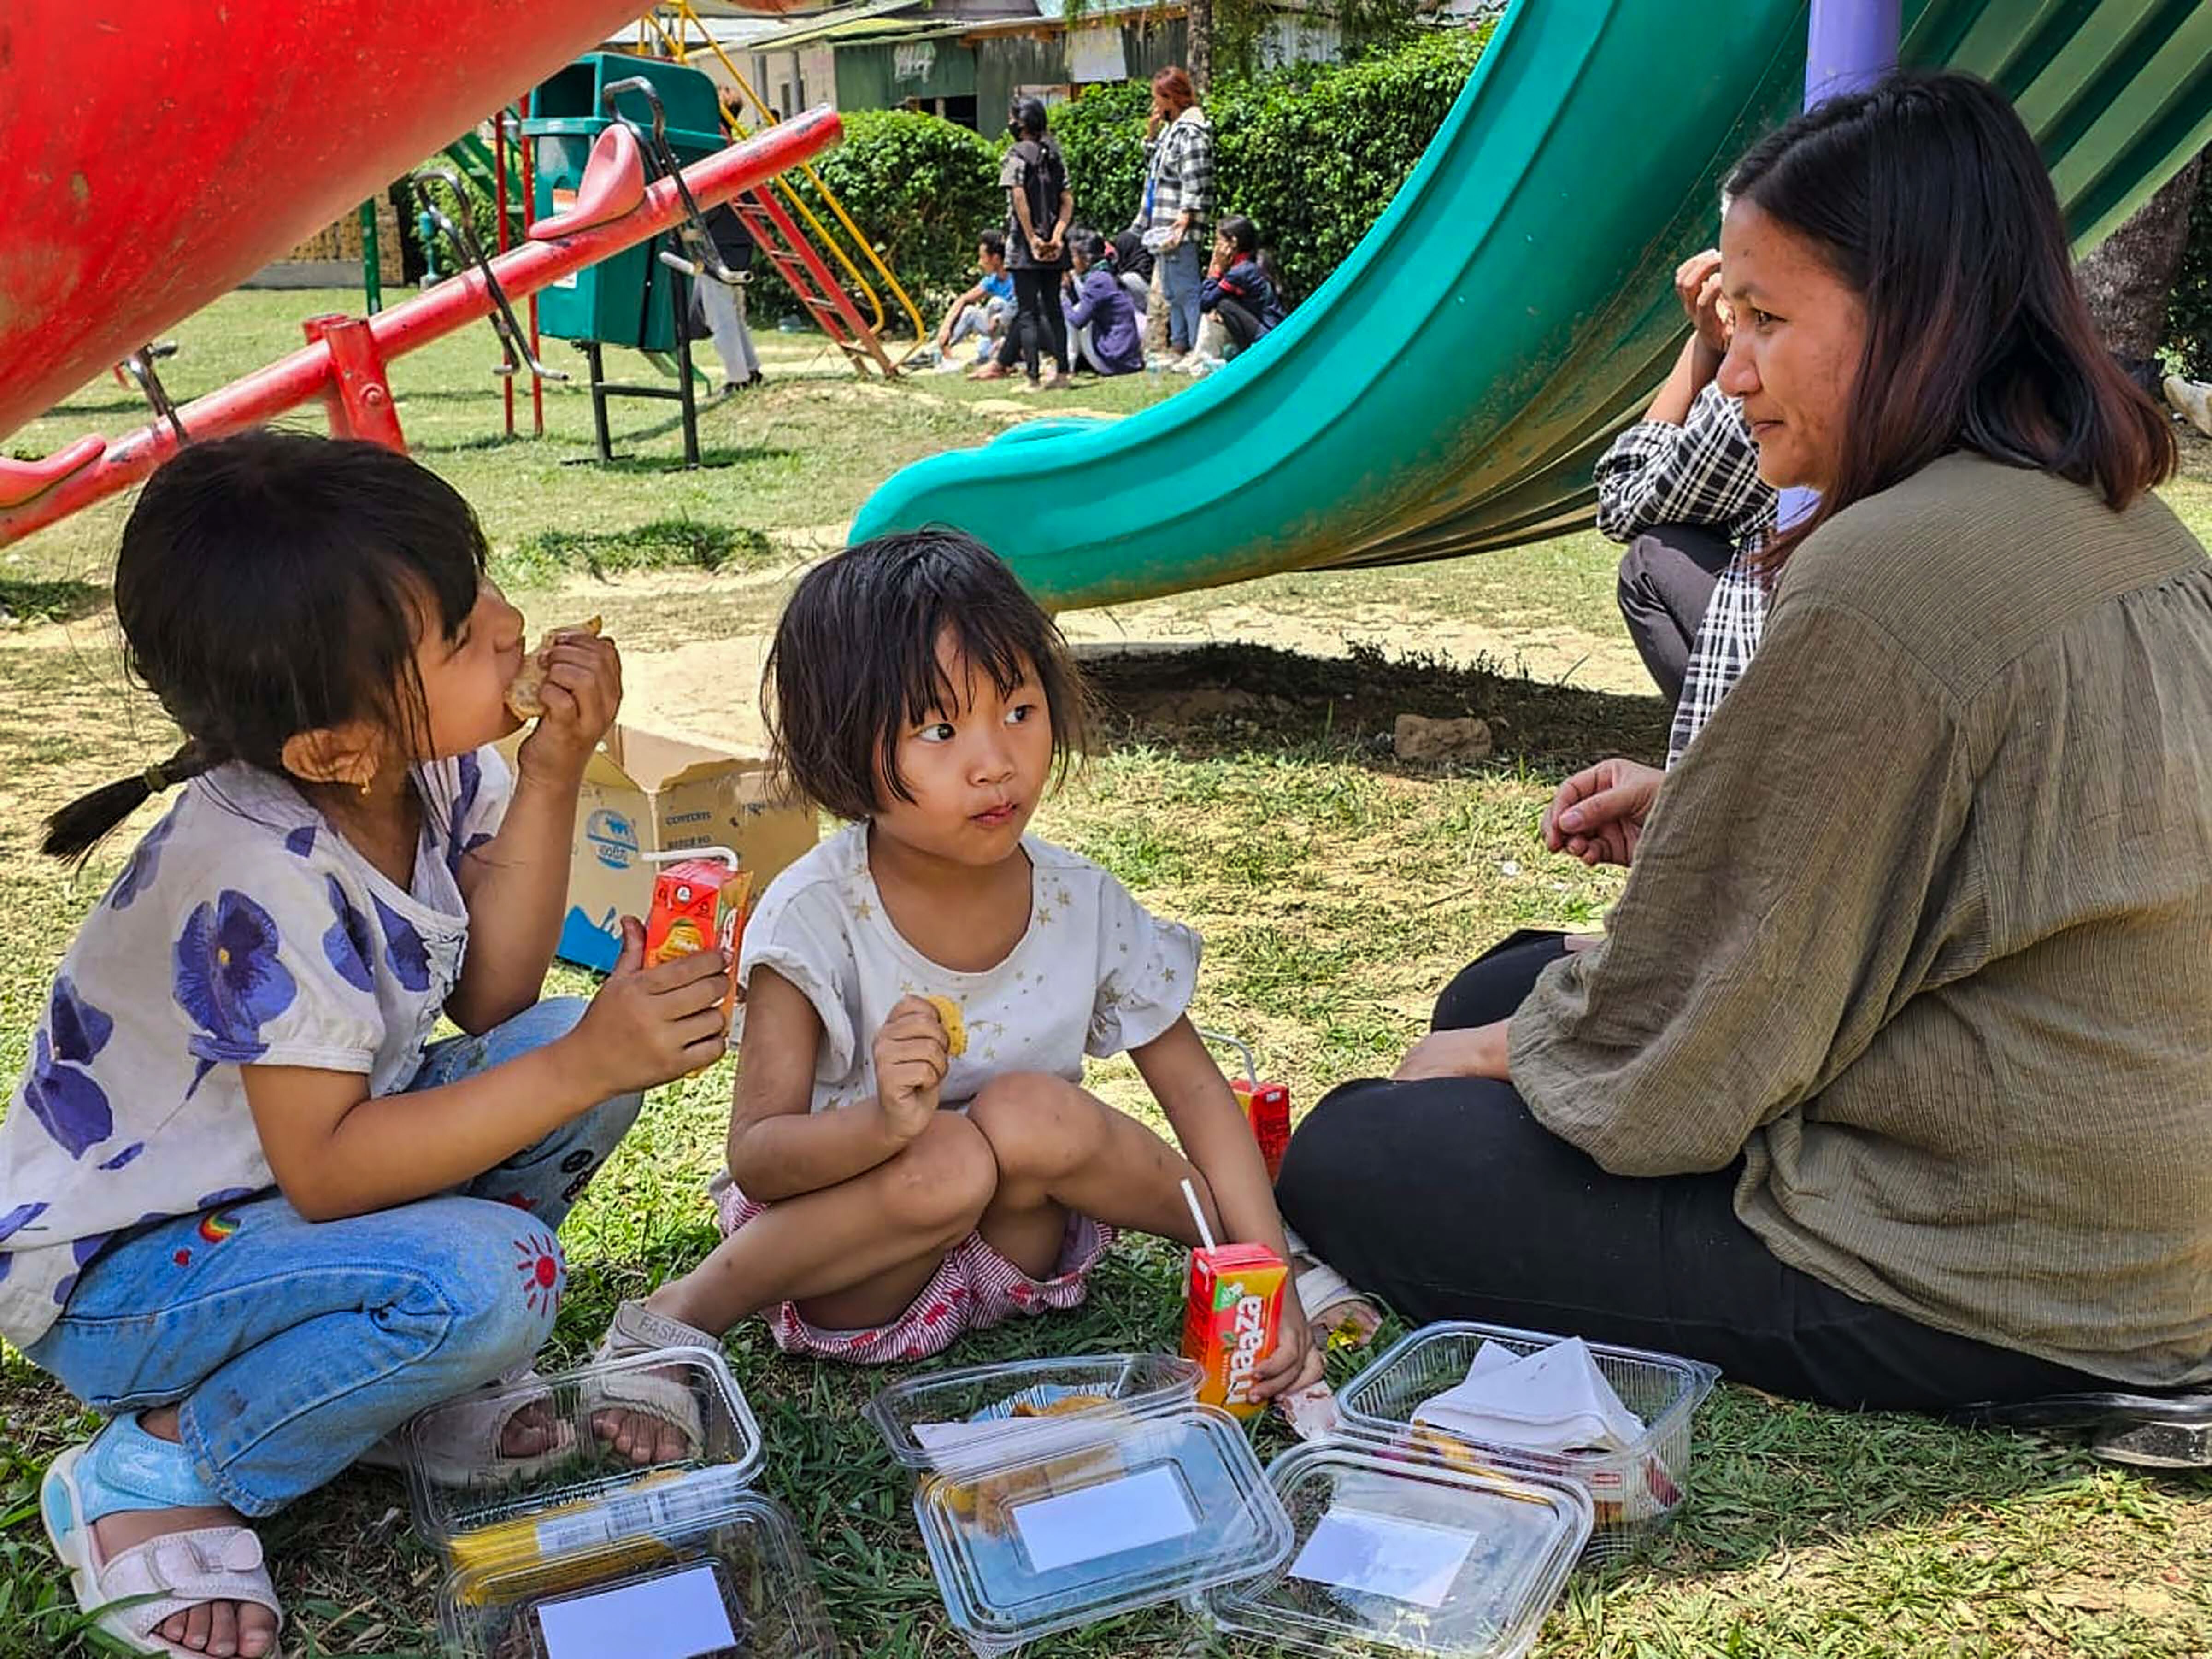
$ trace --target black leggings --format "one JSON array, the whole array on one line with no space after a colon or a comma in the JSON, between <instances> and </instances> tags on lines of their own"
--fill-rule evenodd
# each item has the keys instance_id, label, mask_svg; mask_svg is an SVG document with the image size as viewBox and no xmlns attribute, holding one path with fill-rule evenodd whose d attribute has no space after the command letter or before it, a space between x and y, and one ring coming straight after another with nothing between
<instances>
[{"instance_id":1,"label":"black leggings","mask_svg":"<svg viewBox=\"0 0 2212 1659\"><path fill-rule=\"evenodd\" d=\"M1618 567L1617 596L1619 606L1632 641L1656 684L1670 706L1680 701L1689 655L1719 577L1733 555L1729 540L1711 526L1666 523L1635 538Z\"/></svg>"},{"instance_id":2,"label":"black leggings","mask_svg":"<svg viewBox=\"0 0 2212 1659\"><path fill-rule=\"evenodd\" d=\"M1711 1174L1649 1178L1616 1176L1536 1122L1510 1085L1487 1079L1347 1082L1321 1101L1294 1134L1276 1190L1284 1218L1352 1284L1381 1295L1410 1321L1474 1320L1673 1352L1718 1364L1729 1377L1777 1393L1849 1408L1938 1411L1975 1401L2011 1402L2112 1384L2069 1368L1936 1329L1858 1300L1781 1262L1735 1215L1731 1197L1742 1165ZM1522 933L1462 970L1437 1002L1434 1027L1457 1030L1505 1018L1528 995L1538 973L1565 950L1560 935Z\"/></svg>"},{"instance_id":3,"label":"black leggings","mask_svg":"<svg viewBox=\"0 0 2212 1659\"><path fill-rule=\"evenodd\" d=\"M1040 378L1042 357L1048 355L1057 362L1060 373L1066 374L1071 368L1063 310L1060 297L1061 273L1058 269L1013 268L1011 272L1015 289L1015 313L997 360L1010 369L1020 360L1031 380Z\"/></svg>"},{"instance_id":4,"label":"black leggings","mask_svg":"<svg viewBox=\"0 0 2212 1659\"><path fill-rule=\"evenodd\" d=\"M1213 312L1223 325L1230 343L1240 350L1249 348L1264 333L1260 319L1254 312L1238 301L1225 298L1217 299Z\"/></svg>"}]
</instances>

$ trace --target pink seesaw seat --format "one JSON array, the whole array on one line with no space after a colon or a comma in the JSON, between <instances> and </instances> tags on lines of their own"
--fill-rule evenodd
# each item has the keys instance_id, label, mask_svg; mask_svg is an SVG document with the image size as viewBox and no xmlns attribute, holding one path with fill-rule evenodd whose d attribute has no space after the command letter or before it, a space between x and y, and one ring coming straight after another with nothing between
<instances>
[{"instance_id":1,"label":"pink seesaw seat","mask_svg":"<svg viewBox=\"0 0 2212 1659\"><path fill-rule=\"evenodd\" d=\"M637 138L626 125L617 124L604 130L594 141L573 202L565 210L528 225L527 236L535 240L554 240L608 223L633 212L643 200L645 185L642 155Z\"/></svg>"}]
</instances>

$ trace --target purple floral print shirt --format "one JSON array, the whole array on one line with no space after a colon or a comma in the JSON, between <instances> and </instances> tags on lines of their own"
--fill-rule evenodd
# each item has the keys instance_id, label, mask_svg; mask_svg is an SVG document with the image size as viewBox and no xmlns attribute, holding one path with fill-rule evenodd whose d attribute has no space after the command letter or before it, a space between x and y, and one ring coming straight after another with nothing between
<instances>
[{"instance_id":1,"label":"purple floral print shirt","mask_svg":"<svg viewBox=\"0 0 2212 1659\"><path fill-rule=\"evenodd\" d=\"M461 857L495 833L512 787L505 762L489 749L418 769L425 823L410 890L401 890L354 850L288 781L238 763L198 778L141 841L67 952L31 1041L28 1062L0 1126L0 1336L27 1347L59 1316L81 1270L112 1234L144 1222L207 1210L273 1185L245 1097L240 1066L258 1062L362 1073L377 1096L410 1083L462 969L468 922L457 878Z\"/></svg>"}]
</instances>

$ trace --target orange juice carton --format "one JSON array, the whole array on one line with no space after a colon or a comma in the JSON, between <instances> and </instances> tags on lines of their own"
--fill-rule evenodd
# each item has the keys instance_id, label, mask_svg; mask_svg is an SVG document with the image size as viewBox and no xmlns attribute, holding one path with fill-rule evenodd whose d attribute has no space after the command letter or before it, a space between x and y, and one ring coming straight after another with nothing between
<instances>
[{"instance_id":1,"label":"orange juice carton","mask_svg":"<svg viewBox=\"0 0 2212 1659\"><path fill-rule=\"evenodd\" d=\"M1251 1390L1259 1363L1271 1352L1276 1341L1288 1273L1286 1263L1262 1245L1235 1244L1198 1249L1192 1252L1182 1352L1202 1367L1198 1401L1222 1407L1242 1419L1254 1418L1265 1410L1265 1402L1253 1399Z\"/></svg>"},{"instance_id":2,"label":"orange juice carton","mask_svg":"<svg viewBox=\"0 0 2212 1659\"><path fill-rule=\"evenodd\" d=\"M1291 1135L1290 1097L1286 1085L1253 1079L1235 1079L1231 1082L1260 1148L1270 1182L1279 1177Z\"/></svg>"},{"instance_id":3,"label":"orange juice carton","mask_svg":"<svg viewBox=\"0 0 2212 1659\"><path fill-rule=\"evenodd\" d=\"M1230 1084L1257 1143L1270 1181L1277 1179L1290 1139L1290 1093L1285 1085L1261 1080L1252 1048L1236 1036L1211 1031L1199 1033L1208 1044L1234 1049L1243 1061L1243 1077L1231 1077Z\"/></svg>"},{"instance_id":4,"label":"orange juice carton","mask_svg":"<svg viewBox=\"0 0 2212 1659\"><path fill-rule=\"evenodd\" d=\"M646 927L645 963L649 968L702 950L719 947L728 954L731 982L724 1000L724 1014L730 1015L739 998L738 961L750 899L750 872L739 867L737 854L725 848L709 848L674 855L654 855L664 864L657 875Z\"/></svg>"}]
</instances>

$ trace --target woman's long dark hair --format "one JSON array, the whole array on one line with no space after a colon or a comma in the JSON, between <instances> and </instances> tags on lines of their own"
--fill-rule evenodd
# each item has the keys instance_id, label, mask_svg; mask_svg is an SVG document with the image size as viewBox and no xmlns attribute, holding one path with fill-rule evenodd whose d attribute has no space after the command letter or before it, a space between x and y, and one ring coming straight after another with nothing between
<instances>
[{"instance_id":1,"label":"woman's long dark hair","mask_svg":"<svg viewBox=\"0 0 2212 1659\"><path fill-rule=\"evenodd\" d=\"M1869 91L1840 96L1793 120L1756 144L1736 166L1727 189L1816 245L1832 271L1861 297L1868 318L1865 342L1842 427L1842 451L1833 482L1814 514L1771 544L1759 562L1771 574L1819 524L1856 501L1893 486L1944 453L1965 447L2003 464L2047 471L2097 490L2116 511L2171 475L2178 458L2168 418L2110 359L2076 286L2056 193L2032 137L2004 97L1972 76L1897 75Z\"/></svg>"},{"instance_id":2,"label":"woman's long dark hair","mask_svg":"<svg viewBox=\"0 0 2212 1659\"><path fill-rule=\"evenodd\" d=\"M449 483L405 456L374 444L264 429L187 447L146 484L123 531L113 592L131 672L151 690L185 735L182 747L158 766L95 790L52 815L42 848L47 854L78 861L149 796L234 759L282 775L283 745L294 735L368 718L419 748L428 730L414 653L423 629L452 641L475 606L488 550L471 510Z\"/></svg>"}]
</instances>

